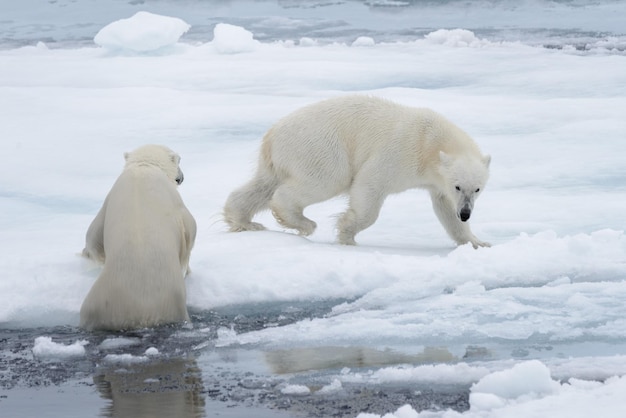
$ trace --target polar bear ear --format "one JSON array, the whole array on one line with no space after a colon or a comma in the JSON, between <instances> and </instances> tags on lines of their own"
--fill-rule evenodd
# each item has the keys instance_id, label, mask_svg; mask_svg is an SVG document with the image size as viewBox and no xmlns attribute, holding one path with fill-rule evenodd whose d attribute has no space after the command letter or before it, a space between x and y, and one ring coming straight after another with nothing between
<instances>
[{"instance_id":1,"label":"polar bear ear","mask_svg":"<svg viewBox=\"0 0 626 418\"><path fill-rule=\"evenodd\" d=\"M130 155L130 153L129 152L125 152L124 154L124 158L126 162L127 161Z\"/></svg>"},{"instance_id":2,"label":"polar bear ear","mask_svg":"<svg viewBox=\"0 0 626 418\"><path fill-rule=\"evenodd\" d=\"M439 155L441 164L447 167L451 165L452 164L452 160L451 156L444 152L445 151L440 151Z\"/></svg>"},{"instance_id":3,"label":"polar bear ear","mask_svg":"<svg viewBox=\"0 0 626 418\"><path fill-rule=\"evenodd\" d=\"M171 153L170 154L170 158L173 163L177 165L180 163L180 159L181 159L179 155L173 152Z\"/></svg>"},{"instance_id":4,"label":"polar bear ear","mask_svg":"<svg viewBox=\"0 0 626 418\"><path fill-rule=\"evenodd\" d=\"M483 162L487 168L489 168L491 160L491 156L489 155L485 155L483 158Z\"/></svg>"}]
</instances>

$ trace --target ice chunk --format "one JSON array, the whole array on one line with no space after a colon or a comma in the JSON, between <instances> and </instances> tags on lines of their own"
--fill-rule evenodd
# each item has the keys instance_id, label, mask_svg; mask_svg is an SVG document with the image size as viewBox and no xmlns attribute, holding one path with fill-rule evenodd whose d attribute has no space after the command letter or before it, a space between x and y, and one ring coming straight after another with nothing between
<instances>
[{"instance_id":1,"label":"ice chunk","mask_svg":"<svg viewBox=\"0 0 626 418\"><path fill-rule=\"evenodd\" d=\"M281 390L282 393L288 395L306 395L311 393L310 389L306 386L302 385L297 385L293 384L295 385L288 385Z\"/></svg>"},{"instance_id":2,"label":"ice chunk","mask_svg":"<svg viewBox=\"0 0 626 418\"><path fill-rule=\"evenodd\" d=\"M158 349L154 347L149 347L151 348L146 349L145 354L147 356L155 356L159 354L159 350Z\"/></svg>"},{"instance_id":3,"label":"ice chunk","mask_svg":"<svg viewBox=\"0 0 626 418\"><path fill-rule=\"evenodd\" d=\"M365 36L359 36L352 44L352 46L357 47L368 47L375 46L375 41L373 38Z\"/></svg>"},{"instance_id":4,"label":"ice chunk","mask_svg":"<svg viewBox=\"0 0 626 418\"><path fill-rule=\"evenodd\" d=\"M489 44L489 41L484 40L477 38L473 32L463 29L455 29L451 30L441 29L425 35L425 39L429 42L434 44L455 47L480 47Z\"/></svg>"},{"instance_id":5,"label":"ice chunk","mask_svg":"<svg viewBox=\"0 0 626 418\"><path fill-rule=\"evenodd\" d=\"M140 11L131 17L126 19L121 19L111 23L101 29L94 38L95 43L105 48L117 50L128 50L138 52L145 52L157 50L161 48L176 44L181 36L190 29L190 25L178 18L170 17L154 14L148 12Z\"/></svg>"},{"instance_id":6,"label":"ice chunk","mask_svg":"<svg viewBox=\"0 0 626 418\"><path fill-rule=\"evenodd\" d=\"M107 363L118 364L124 364L128 365L138 363L143 363L149 360L147 356L135 356L131 354L126 353L124 354L109 354L104 357L103 361Z\"/></svg>"},{"instance_id":7,"label":"ice chunk","mask_svg":"<svg viewBox=\"0 0 626 418\"><path fill-rule=\"evenodd\" d=\"M551 379L550 371L544 364L537 360L533 360L518 364L507 370L495 372L484 377L471 388L470 402L473 408L482 409L490 409L502 407L505 403L504 400L514 400L523 396L531 398L548 395L559 390L559 383Z\"/></svg>"},{"instance_id":8,"label":"ice chunk","mask_svg":"<svg viewBox=\"0 0 626 418\"><path fill-rule=\"evenodd\" d=\"M100 343L99 348L105 350L112 350L116 349L140 344L141 340L138 338L128 338L121 337L117 338L108 338L104 340Z\"/></svg>"},{"instance_id":9,"label":"ice chunk","mask_svg":"<svg viewBox=\"0 0 626 418\"><path fill-rule=\"evenodd\" d=\"M65 359L75 357L81 357L85 356L85 350L84 346L88 344L88 341L84 340L77 341L73 344L67 345L53 342L51 337L40 336L35 339L34 346L32 350L34 357L41 359L51 360L52 359Z\"/></svg>"},{"instance_id":10,"label":"ice chunk","mask_svg":"<svg viewBox=\"0 0 626 418\"><path fill-rule=\"evenodd\" d=\"M317 393L320 394L326 394L334 392L336 392L342 389L342 383L338 379L334 379L331 383L322 387Z\"/></svg>"},{"instance_id":11,"label":"ice chunk","mask_svg":"<svg viewBox=\"0 0 626 418\"><path fill-rule=\"evenodd\" d=\"M244 28L238 26L222 23L218 23L214 29L214 37L212 44L217 52L223 54L233 54L254 51L260 43L253 39L253 34Z\"/></svg>"}]
</instances>

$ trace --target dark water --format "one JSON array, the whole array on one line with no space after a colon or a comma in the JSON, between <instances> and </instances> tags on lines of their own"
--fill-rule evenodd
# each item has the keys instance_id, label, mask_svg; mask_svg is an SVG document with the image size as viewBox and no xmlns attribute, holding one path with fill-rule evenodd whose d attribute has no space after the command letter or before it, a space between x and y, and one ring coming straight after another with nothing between
<instances>
[{"instance_id":1,"label":"dark water","mask_svg":"<svg viewBox=\"0 0 626 418\"><path fill-rule=\"evenodd\" d=\"M364 371L380 365L430 361L428 359L362 347L320 347L263 351L253 347L220 348L215 346L218 329L225 327L241 332L285 325L305 319L324 316L339 300L311 302L259 304L229 307L218 311L192 313L193 328L184 326L164 327L125 333L87 333L75 327L0 330L0 409L2 417L79 417L92 416L115 417L348 417L364 412L383 414L409 403L417 410L436 407L463 410L468 408L468 387L418 387L414 384L377 385L373 387L363 384L343 384L342 390L325 394L315 393L328 383L330 374L337 375L343 367ZM69 345L79 340L87 340L86 355L72 359L36 359L32 353L34 340L41 335L51 337L55 343ZM152 347L158 348L158 355L134 362L111 360L111 356L132 354L135 359L144 358L146 350ZM105 340L121 337L134 343L118 348L106 348L100 344ZM288 385L303 385L309 387L311 394L293 395L281 392ZM440 360L439 353L434 353L431 360Z\"/></svg>"},{"instance_id":2,"label":"dark water","mask_svg":"<svg viewBox=\"0 0 626 418\"><path fill-rule=\"evenodd\" d=\"M493 41L515 41L552 48L572 47L581 51L598 49L618 53L626 51L626 28L623 19L626 8L620 1L565 0L561 1L535 0L439 0L372 1L360 0L303 1L275 0L111 0L104 2L93 0L21 0L17 2L3 2L0 8L0 48L11 48L45 42L50 48L61 47L67 48L93 46L93 38L100 29L112 21L130 17L139 10L181 18L192 26L180 41L191 43L204 43L212 40L216 23L227 23L245 27L260 41L298 40L304 37L312 38L321 43L339 42L350 43L360 36L369 36L380 42L414 41L435 30L461 28L471 30L478 36Z\"/></svg>"}]
</instances>

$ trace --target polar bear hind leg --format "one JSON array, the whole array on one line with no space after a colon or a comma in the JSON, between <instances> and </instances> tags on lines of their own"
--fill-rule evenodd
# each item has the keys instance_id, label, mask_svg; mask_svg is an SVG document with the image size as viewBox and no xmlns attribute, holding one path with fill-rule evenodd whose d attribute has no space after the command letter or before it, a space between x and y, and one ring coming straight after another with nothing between
<instances>
[{"instance_id":1,"label":"polar bear hind leg","mask_svg":"<svg viewBox=\"0 0 626 418\"><path fill-rule=\"evenodd\" d=\"M288 229L296 229L301 236L309 236L314 232L317 226L315 222L304 216L303 212L304 208L314 203L320 202L329 198L325 194L321 196L313 191L316 189L315 184L308 184L301 181L294 181L285 183L278 187L271 200L270 207L273 215L279 224Z\"/></svg>"},{"instance_id":2,"label":"polar bear hind leg","mask_svg":"<svg viewBox=\"0 0 626 418\"><path fill-rule=\"evenodd\" d=\"M269 203L279 183L277 178L268 170L259 169L259 171L254 178L244 185L231 193L226 202L224 209L224 220L229 226L231 232L251 231L264 230L265 228L262 224L251 221L256 213L269 208Z\"/></svg>"}]
</instances>

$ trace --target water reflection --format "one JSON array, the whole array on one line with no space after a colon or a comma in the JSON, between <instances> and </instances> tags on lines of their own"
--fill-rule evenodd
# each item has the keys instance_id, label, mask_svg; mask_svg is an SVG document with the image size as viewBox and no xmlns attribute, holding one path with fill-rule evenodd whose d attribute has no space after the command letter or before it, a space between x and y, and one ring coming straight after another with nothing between
<instances>
[{"instance_id":1,"label":"water reflection","mask_svg":"<svg viewBox=\"0 0 626 418\"><path fill-rule=\"evenodd\" d=\"M380 350L363 347L340 347L327 346L323 347L299 348L285 350L277 350L266 353L266 359L273 372L279 374L294 373L313 370L338 369L345 367L376 367L408 363L409 364L422 364L451 362L457 360L446 348L436 347L425 347L422 353L412 354L404 354L388 349Z\"/></svg>"},{"instance_id":2,"label":"water reflection","mask_svg":"<svg viewBox=\"0 0 626 418\"><path fill-rule=\"evenodd\" d=\"M113 364L100 369L94 377L94 381L103 397L112 401L101 411L101 416L107 417L124 418L162 417L193 418L203 417L205 413L205 400L203 394L204 390L201 375L201 371L196 364L196 360L187 358L134 364Z\"/></svg>"}]
</instances>

